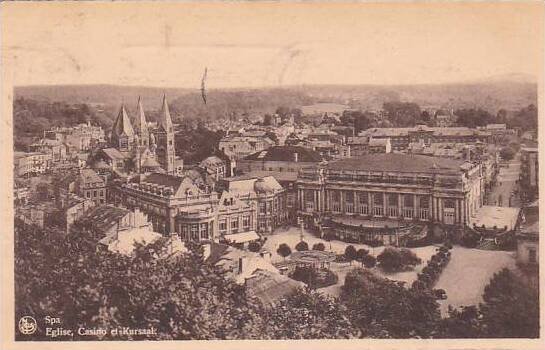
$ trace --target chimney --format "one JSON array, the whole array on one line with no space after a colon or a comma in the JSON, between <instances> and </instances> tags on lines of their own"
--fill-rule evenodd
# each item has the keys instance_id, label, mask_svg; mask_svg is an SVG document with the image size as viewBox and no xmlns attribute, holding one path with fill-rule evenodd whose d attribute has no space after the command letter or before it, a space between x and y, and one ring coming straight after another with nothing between
<instances>
[{"instance_id":1,"label":"chimney","mask_svg":"<svg viewBox=\"0 0 545 350\"><path fill-rule=\"evenodd\" d=\"M298 162L298 154L296 151L294 154L294 162Z\"/></svg>"},{"instance_id":2,"label":"chimney","mask_svg":"<svg viewBox=\"0 0 545 350\"><path fill-rule=\"evenodd\" d=\"M246 266L245 266L247 262L246 263L247 258L245 257L239 257L238 264L238 274L242 274L243 273Z\"/></svg>"}]
</instances>

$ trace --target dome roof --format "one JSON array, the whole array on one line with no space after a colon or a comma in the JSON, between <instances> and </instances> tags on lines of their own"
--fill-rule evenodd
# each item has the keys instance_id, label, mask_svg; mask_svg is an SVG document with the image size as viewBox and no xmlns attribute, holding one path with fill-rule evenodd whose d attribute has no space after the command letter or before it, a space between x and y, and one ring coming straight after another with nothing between
<instances>
[{"instance_id":1,"label":"dome roof","mask_svg":"<svg viewBox=\"0 0 545 350\"><path fill-rule=\"evenodd\" d=\"M256 180L254 184L254 191L258 194L264 194L273 193L274 191L274 189L262 178L260 178Z\"/></svg>"}]
</instances>

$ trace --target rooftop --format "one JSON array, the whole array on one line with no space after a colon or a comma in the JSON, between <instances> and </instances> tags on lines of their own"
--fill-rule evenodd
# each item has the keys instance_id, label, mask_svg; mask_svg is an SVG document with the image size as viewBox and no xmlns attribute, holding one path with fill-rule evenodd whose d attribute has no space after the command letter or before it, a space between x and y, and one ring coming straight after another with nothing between
<instances>
[{"instance_id":1,"label":"rooftop","mask_svg":"<svg viewBox=\"0 0 545 350\"><path fill-rule=\"evenodd\" d=\"M385 154L372 154L356 157L342 159L329 163L328 168L335 170L353 170L376 171L411 172L426 173L424 172L458 171L465 161L438 157L434 157L422 155L406 154L389 153Z\"/></svg>"},{"instance_id":2,"label":"rooftop","mask_svg":"<svg viewBox=\"0 0 545 350\"><path fill-rule=\"evenodd\" d=\"M322 161L322 158L318 152L303 147L297 146L274 146L265 150L254 153L244 158L244 160L272 161L295 161L295 154L297 154L298 162L318 162Z\"/></svg>"},{"instance_id":3,"label":"rooftop","mask_svg":"<svg viewBox=\"0 0 545 350\"><path fill-rule=\"evenodd\" d=\"M131 212L126 209L119 208L112 205L100 205L90 210L81 220L84 221L89 222L98 233L104 233L114 226L119 220Z\"/></svg>"}]
</instances>

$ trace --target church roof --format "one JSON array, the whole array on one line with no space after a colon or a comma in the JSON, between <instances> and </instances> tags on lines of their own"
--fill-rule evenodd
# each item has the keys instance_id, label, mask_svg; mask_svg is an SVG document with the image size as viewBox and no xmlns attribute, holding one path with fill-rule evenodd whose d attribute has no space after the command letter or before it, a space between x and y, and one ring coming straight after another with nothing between
<instances>
[{"instance_id":1,"label":"church roof","mask_svg":"<svg viewBox=\"0 0 545 350\"><path fill-rule=\"evenodd\" d=\"M135 129L136 133L143 137L147 137L148 133L147 123L142 103L140 96L138 99L137 112L137 114L135 120Z\"/></svg>"},{"instance_id":2,"label":"church roof","mask_svg":"<svg viewBox=\"0 0 545 350\"><path fill-rule=\"evenodd\" d=\"M172 129L172 122L166 97L166 95L163 95L163 99L161 111L159 117L158 124L159 128L164 130L166 132L170 132L168 131Z\"/></svg>"},{"instance_id":3,"label":"church roof","mask_svg":"<svg viewBox=\"0 0 545 350\"><path fill-rule=\"evenodd\" d=\"M122 105L117 118L114 124L112 131L112 135L117 137L122 136L134 136L134 131L131 123L125 108L124 105Z\"/></svg>"}]
</instances>

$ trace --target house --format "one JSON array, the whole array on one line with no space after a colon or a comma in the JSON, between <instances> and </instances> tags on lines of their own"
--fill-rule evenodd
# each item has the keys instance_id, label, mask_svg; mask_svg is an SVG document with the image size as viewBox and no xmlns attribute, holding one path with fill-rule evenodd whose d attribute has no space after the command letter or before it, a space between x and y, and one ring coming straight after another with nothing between
<instances>
[{"instance_id":1,"label":"house","mask_svg":"<svg viewBox=\"0 0 545 350\"><path fill-rule=\"evenodd\" d=\"M257 171L264 171L291 172L297 173L302 168L316 165L323 161L322 156L317 152L307 148L298 146L275 146L265 150L251 154L238 161L237 170L242 173Z\"/></svg>"},{"instance_id":2,"label":"house","mask_svg":"<svg viewBox=\"0 0 545 350\"><path fill-rule=\"evenodd\" d=\"M523 209L523 219L517 234L517 252L516 256L517 264L523 267L532 267L537 268L539 264L539 200L538 199Z\"/></svg>"},{"instance_id":3,"label":"house","mask_svg":"<svg viewBox=\"0 0 545 350\"><path fill-rule=\"evenodd\" d=\"M106 203L106 184L103 178L97 174L94 170L88 168L81 170L77 180L77 193L84 198L93 200L97 205Z\"/></svg>"},{"instance_id":4,"label":"house","mask_svg":"<svg viewBox=\"0 0 545 350\"><path fill-rule=\"evenodd\" d=\"M220 158L216 156L211 156L206 158L200 162L199 167L205 169L207 173L215 178L216 181L226 176L227 172L227 165L225 161Z\"/></svg>"},{"instance_id":5,"label":"house","mask_svg":"<svg viewBox=\"0 0 545 350\"><path fill-rule=\"evenodd\" d=\"M368 149L369 153L391 153L392 149L391 142L389 138L384 138L378 139L370 138L369 141L368 145Z\"/></svg>"}]
</instances>

